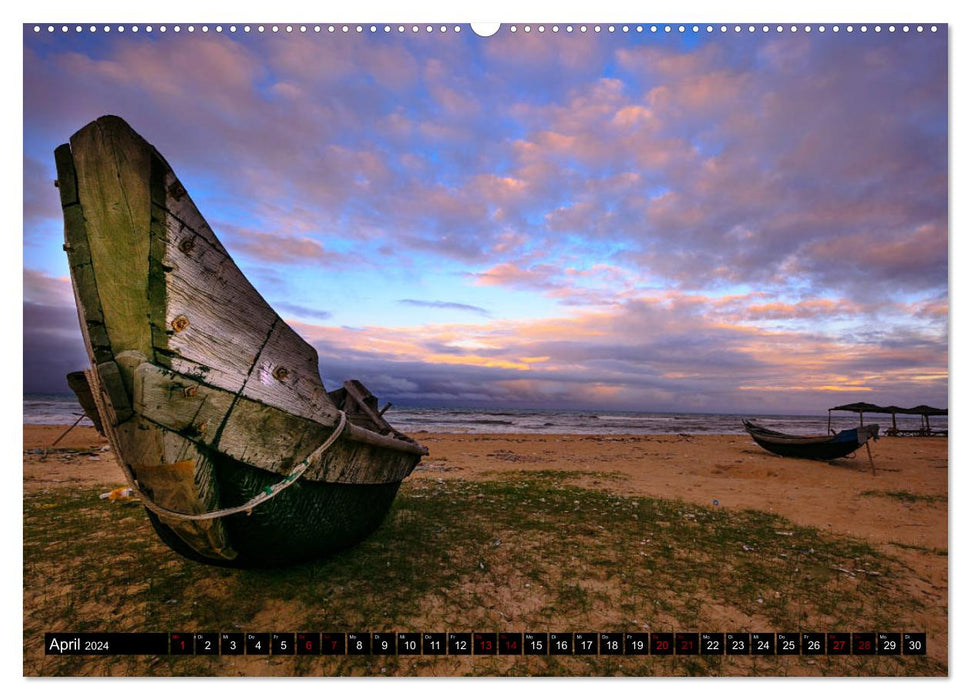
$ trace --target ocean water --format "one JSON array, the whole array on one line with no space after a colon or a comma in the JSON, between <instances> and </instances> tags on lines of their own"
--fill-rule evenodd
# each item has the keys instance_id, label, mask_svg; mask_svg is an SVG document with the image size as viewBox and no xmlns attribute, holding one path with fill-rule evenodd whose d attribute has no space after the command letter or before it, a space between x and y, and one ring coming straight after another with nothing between
<instances>
[{"instance_id":1,"label":"ocean water","mask_svg":"<svg viewBox=\"0 0 971 700\"><path fill-rule=\"evenodd\" d=\"M69 425L74 423L84 412L75 397L70 395L25 394L23 400L23 423L37 425ZM85 416L78 425L93 426L92 422Z\"/></svg>"},{"instance_id":2,"label":"ocean water","mask_svg":"<svg viewBox=\"0 0 971 700\"><path fill-rule=\"evenodd\" d=\"M742 418L756 421L769 428L795 434L821 434L826 432L827 418L825 413L815 416L739 414L661 413L495 409L457 409L392 407L384 416L392 425L406 434L419 432L567 434L743 434ZM24 395L24 424L70 425L83 413L75 397L68 395ZM834 414L831 428L838 430L854 427L859 424L858 414ZM897 416L897 426L901 429L915 429L920 427L920 418L913 416ZM889 416L864 416L866 423L879 423L882 434L891 425ZM931 425L936 429L947 429L947 417L931 418ZM92 425L88 418L83 418L81 425Z\"/></svg>"}]
</instances>

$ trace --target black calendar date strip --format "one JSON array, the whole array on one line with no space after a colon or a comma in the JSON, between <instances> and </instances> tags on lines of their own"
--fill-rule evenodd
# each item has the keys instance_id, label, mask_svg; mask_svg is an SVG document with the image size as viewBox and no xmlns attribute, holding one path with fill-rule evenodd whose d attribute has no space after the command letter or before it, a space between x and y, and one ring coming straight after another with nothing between
<instances>
[{"instance_id":1,"label":"black calendar date strip","mask_svg":"<svg viewBox=\"0 0 971 700\"><path fill-rule=\"evenodd\" d=\"M99 633L47 632L44 639L45 655L238 655L261 656L310 655L409 655L442 656L628 655L683 656L689 655L746 656L769 655L842 656L926 655L926 634L910 632L800 632L782 633L760 632L677 632L632 633L606 632L500 632L266 632L252 633L188 632L158 633Z\"/></svg>"}]
</instances>

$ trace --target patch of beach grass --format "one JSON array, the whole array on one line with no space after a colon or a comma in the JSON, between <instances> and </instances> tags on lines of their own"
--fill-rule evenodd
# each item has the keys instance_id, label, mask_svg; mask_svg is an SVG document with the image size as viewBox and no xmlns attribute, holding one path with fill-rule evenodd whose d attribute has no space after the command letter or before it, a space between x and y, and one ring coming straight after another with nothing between
<instances>
[{"instance_id":1,"label":"patch of beach grass","mask_svg":"<svg viewBox=\"0 0 971 700\"><path fill-rule=\"evenodd\" d=\"M930 554L938 556L948 556L948 550L946 549L928 547L920 545L891 541L889 544L899 548L915 551L926 554Z\"/></svg>"},{"instance_id":2,"label":"patch of beach grass","mask_svg":"<svg viewBox=\"0 0 971 700\"><path fill-rule=\"evenodd\" d=\"M100 502L96 493L52 490L24 496L24 672L28 675L619 675L945 675L946 666L927 657L562 657L432 657L428 656L316 657L55 657L42 654L44 631L277 632L322 631L366 632L523 631L842 631L919 629L920 603L897 584L906 573L896 560L861 541L836 537L761 511L733 511L669 500L622 496L569 483L577 476L563 471L498 472L485 482L414 477L404 484L384 524L363 543L328 560L277 570L249 571L208 567L179 557L158 541L141 507Z\"/></svg>"},{"instance_id":3,"label":"patch of beach grass","mask_svg":"<svg viewBox=\"0 0 971 700\"><path fill-rule=\"evenodd\" d=\"M512 471L504 470L486 470L482 472L483 476L507 479L520 475L527 476L534 479L549 479L558 483L568 481L585 480L601 480L622 481L627 478L624 474L617 472L577 470L540 469L534 470Z\"/></svg>"},{"instance_id":4,"label":"patch of beach grass","mask_svg":"<svg viewBox=\"0 0 971 700\"><path fill-rule=\"evenodd\" d=\"M860 493L860 495L870 497L881 497L907 504L921 503L927 505L947 502L947 496L938 494L918 494L906 491L891 491L869 490Z\"/></svg>"}]
</instances>

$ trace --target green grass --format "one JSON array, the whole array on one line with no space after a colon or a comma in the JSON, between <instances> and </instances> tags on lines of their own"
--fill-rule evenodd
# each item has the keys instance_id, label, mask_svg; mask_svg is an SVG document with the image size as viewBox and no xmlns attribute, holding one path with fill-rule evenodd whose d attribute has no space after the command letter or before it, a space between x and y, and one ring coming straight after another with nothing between
<instances>
[{"instance_id":1,"label":"green grass","mask_svg":"<svg viewBox=\"0 0 971 700\"><path fill-rule=\"evenodd\" d=\"M40 653L44 631L801 631L919 630L920 601L909 597L898 581L907 573L895 560L860 541L835 537L764 512L735 511L643 497L631 498L568 484L578 475L549 471L504 473L486 481L412 479L405 483L384 525L362 544L326 561L279 570L251 571L214 568L182 559L159 542L140 507L101 503L96 493L59 490L24 496L25 670L26 675L107 674L175 675L244 674L630 675L815 674L943 675L947 667L928 658L816 657L809 667L802 658L510 657L486 658L381 657L163 658L46 657Z\"/></svg>"}]
</instances>

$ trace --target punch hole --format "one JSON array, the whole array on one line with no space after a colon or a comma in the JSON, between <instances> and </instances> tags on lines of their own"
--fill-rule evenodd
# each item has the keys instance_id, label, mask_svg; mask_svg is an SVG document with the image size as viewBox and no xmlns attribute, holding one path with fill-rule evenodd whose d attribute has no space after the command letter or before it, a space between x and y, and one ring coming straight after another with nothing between
<instances>
[{"instance_id":1,"label":"punch hole","mask_svg":"<svg viewBox=\"0 0 971 700\"><path fill-rule=\"evenodd\" d=\"M492 36L498 32L501 26L500 23L472 23L470 26L473 33L480 37L486 38Z\"/></svg>"}]
</instances>

